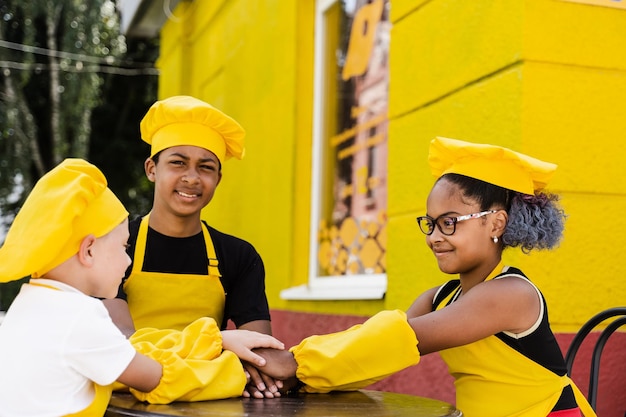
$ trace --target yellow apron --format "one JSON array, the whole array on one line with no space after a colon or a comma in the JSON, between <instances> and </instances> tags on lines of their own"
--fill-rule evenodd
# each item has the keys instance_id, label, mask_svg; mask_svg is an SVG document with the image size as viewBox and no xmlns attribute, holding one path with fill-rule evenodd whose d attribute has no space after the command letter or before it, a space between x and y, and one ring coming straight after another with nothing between
<instances>
[{"instance_id":1,"label":"yellow apron","mask_svg":"<svg viewBox=\"0 0 626 417\"><path fill-rule=\"evenodd\" d=\"M440 351L441 356L448 366L451 375L455 378L456 396L456 406L467 417L547 417L558 400L564 387L571 384L577 402L585 417L595 417L596 415L582 393L567 375L560 376L521 354L493 335L470 344ZM455 290L437 306L437 310L444 308L456 292ZM497 267L485 281L492 279L503 269Z\"/></svg>"},{"instance_id":2,"label":"yellow apron","mask_svg":"<svg viewBox=\"0 0 626 417\"><path fill-rule=\"evenodd\" d=\"M225 303L225 293L221 283L217 260L212 240L206 226L202 222L202 229L207 252L209 275L177 274L142 271L148 230L149 214L142 219L139 229L135 247L133 268L124 286L131 315L137 329L148 327L153 328L182 330L189 324L201 317L212 317L219 326L222 322Z\"/></svg>"},{"instance_id":3,"label":"yellow apron","mask_svg":"<svg viewBox=\"0 0 626 417\"><path fill-rule=\"evenodd\" d=\"M67 415L64 417L102 417L105 413L112 394L112 385L103 386L93 383L95 390L95 394L94 399L90 405L86 408L78 412Z\"/></svg>"}]
</instances>

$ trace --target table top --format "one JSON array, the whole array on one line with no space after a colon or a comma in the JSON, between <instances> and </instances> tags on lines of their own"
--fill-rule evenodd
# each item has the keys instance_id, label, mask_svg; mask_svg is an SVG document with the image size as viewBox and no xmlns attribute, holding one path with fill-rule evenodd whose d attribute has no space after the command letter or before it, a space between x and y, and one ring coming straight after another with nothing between
<instances>
[{"instance_id":1,"label":"table top","mask_svg":"<svg viewBox=\"0 0 626 417\"><path fill-rule=\"evenodd\" d=\"M302 394L271 399L237 398L198 402L179 402L166 405L155 405L139 402L129 393L114 393L104 417L143 417L188 416L206 417L211 416L252 417L280 417L289 416L324 417L328 416L339 417L442 417L446 416L461 417L462 413L452 405L441 401L417 396L377 391L362 390L350 392L335 392L327 394Z\"/></svg>"}]
</instances>

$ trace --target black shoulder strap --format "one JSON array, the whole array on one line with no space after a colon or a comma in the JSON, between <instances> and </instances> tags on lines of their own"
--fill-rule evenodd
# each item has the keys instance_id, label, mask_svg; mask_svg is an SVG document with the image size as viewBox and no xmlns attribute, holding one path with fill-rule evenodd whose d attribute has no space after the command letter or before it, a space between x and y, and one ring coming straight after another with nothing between
<instances>
[{"instance_id":1,"label":"black shoulder strap","mask_svg":"<svg viewBox=\"0 0 626 417\"><path fill-rule=\"evenodd\" d=\"M454 291L459 287L460 283L460 279L455 279L447 282L440 287L435 296L432 305L432 311L435 311L439 304Z\"/></svg>"}]
</instances>

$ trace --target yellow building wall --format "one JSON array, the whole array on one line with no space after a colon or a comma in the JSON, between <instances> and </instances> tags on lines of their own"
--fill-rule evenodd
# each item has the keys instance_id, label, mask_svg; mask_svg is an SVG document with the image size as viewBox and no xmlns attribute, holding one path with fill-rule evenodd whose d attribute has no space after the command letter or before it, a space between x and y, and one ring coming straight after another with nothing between
<instances>
[{"instance_id":1,"label":"yellow building wall","mask_svg":"<svg viewBox=\"0 0 626 417\"><path fill-rule=\"evenodd\" d=\"M620 9L554 0L471 1L437 0L414 7L415 2L396 0L393 4L390 109L389 272L391 279L388 298L401 300L402 294L413 294L440 283L441 277L421 236L405 232L415 228L414 214L425 212L424 199L432 183L425 162L429 140L437 135L502 145L559 164L559 169L548 190L559 193L568 218L564 241L558 250L524 255L517 248L505 251L505 259L523 269L541 288L550 307L550 317L555 331L574 331L587 319L602 309L625 304L626 291L620 282L626 268L621 256L625 235L619 231L626 226L622 213L626 208L622 143L626 134L626 120L622 115L626 83L626 11Z\"/></svg>"},{"instance_id":2,"label":"yellow building wall","mask_svg":"<svg viewBox=\"0 0 626 417\"><path fill-rule=\"evenodd\" d=\"M266 284L271 308L285 307L278 293L295 282L305 283L308 266L308 231L312 98L313 1L280 1L212 0L207 1L181 2L174 12L175 18L166 22L161 31L161 52L157 65L161 72L159 86L159 98L180 94L194 95L216 106L240 122L246 130L246 154L243 160L230 160L223 165L223 178L212 201L203 213L203 217L219 230L247 240L253 244L264 260L267 275Z\"/></svg>"},{"instance_id":3,"label":"yellow building wall","mask_svg":"<svg viewBox=\"0 0 626 417\"><path fill-rule=\"evenodd\" d=\"M307 282L308 267L311 146L312 135L314 0L197 0L180 4L161 32L160 97L190 93L213 104L238 120L247 130L247 153L243 161L228 161L223 168L224 178L204 216L214 227L250 241L264 258L268 299L273 309L339 314L370 315L384 308L406 309L419 292L445 281L414 220L425 211L425 200L432 183L426 162L429 141L436 135L502 145L560 165L550 190L560 194L568 217L564 242L556 251L523 255L516 248L505 252L507 260L522 268L542 289L550 306L550 317L556 331L573 331L598 310L626 303L626 290L620 281L626 270L620 251L626 244L626 164L621 162L626 125L623 111L626 94L626 10L559 0L393 0L390 67L389 158L388 290L384 301L286 301L279 298L280 290Z\"/></svg>"}]
</instances>

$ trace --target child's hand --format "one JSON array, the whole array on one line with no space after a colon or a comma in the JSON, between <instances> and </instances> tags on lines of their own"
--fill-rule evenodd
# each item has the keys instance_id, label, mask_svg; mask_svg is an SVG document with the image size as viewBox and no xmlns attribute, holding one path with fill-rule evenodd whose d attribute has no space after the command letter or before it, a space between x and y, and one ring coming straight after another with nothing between
<instances>
[{"instance_id":1,"label":"child's hand","mask_svg":"<svg viewBox=\"0 0 626 417\"><path fill-rule=\"evenodd\" d=\"M277 380L286 380L296 376L297 364L292 353L287 350L265 349L255 349L254 352L264 358L265 364L259 371Z\"/></svg>"},{"instance_id":2,"label":"child's hand","mask_svg":"<svg viewBox=\"0 0 626 417\"><path fill-rule=\"evenodd\" d=\"M271 336L253 331L245 330L225 330L221 332L222 338L222 349L231 351L237 355L241 360L249 362L258 367L263 367L267 361L263 357L253 352L252 349L259 348L270 348L280 350L284 350L284 344L278 340Z\"/></svg>"},{"instance_id":3,"label":"child's hand","mask_svg":"<svg viewBox=\"0 0 626 417\"><path fill-rule=\"evenodd\" d=\"M286 389L283 380L296 380L295 375L297 365L291 351L261 348L259 349L253 349L255 353L265 358L266 364L261 367L248 363L243 364L249 378L248 384L243 394L244 397L267 398L271 398L280 397L282 392L295 384L290 384Z\"/></svg>"},{"instance_id":4,"label":"child's hand","mask_svg":"<svg viewBox=\"0 0 626 417\"><path fill-rule=\"evenodd\" d=\"M243 397L266 398L273 398L281 396L280 390L283 388L283 384L281 380L276 380L270 376L263 373L252 364L244 361L242 364L247 377L248 382L243 393L242 392Z\"/></svg>"}]
</instances>

